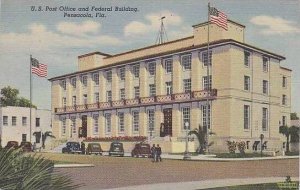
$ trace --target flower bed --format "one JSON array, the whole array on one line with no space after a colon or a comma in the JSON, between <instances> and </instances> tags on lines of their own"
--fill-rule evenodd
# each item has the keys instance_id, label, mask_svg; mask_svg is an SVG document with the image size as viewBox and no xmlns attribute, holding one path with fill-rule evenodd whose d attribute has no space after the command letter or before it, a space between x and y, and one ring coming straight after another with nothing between
<instances>
[{"instance_id":1,"label":"flower bed","mask_svg":"<svg viewBox=\"0 0 300 190\"><path fill-rule=\"evenodd\" d=\"M108 141L106 142L115 141L143 141L147 139L147 137L145 136L120 136L118 137L87 137L86 140L83 141L87 142L102 141Z\"/></svg>"}]
</instances>

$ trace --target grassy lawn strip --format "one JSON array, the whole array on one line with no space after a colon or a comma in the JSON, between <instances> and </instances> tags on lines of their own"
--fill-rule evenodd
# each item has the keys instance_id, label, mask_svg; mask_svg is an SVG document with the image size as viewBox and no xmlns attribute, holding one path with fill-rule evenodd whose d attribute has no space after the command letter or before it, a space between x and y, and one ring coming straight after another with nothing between
<instances>
[{"instance_id":1,"label":"grassy lawn strip","mask_svg":"<svg viewBox=\"0 0 300 190\"><path fill-rule=\"evenodd\" d=\"M239 153L219 153L215 155L217 156L215 157L220 158L248 158L261 157L261 154L259 153L247 153L243 154ZM272 156L268 155L263 154L262 157L270 157Z\"/></svg>"},{"instance_id":2,"label":"grassy lawn strip","mask_svg":"<svg viewBox=\"0 0 300 190\"><path fill-rule=\"evenodd\" d=\"M286 152L285 155L288 156L299 156L299 152Z\"/></svg>"},{"instance_id":3,"label":"grassy lawn strip","mask_svg":"<svg viewBox=\"0 0 300 190\"><path fill-rule=\"evenodd\" d=\"M266 183L264 184L255 184L245 185L231 186L225 187L213 188L205 189L208 190L283 190L278 187L277 183ZM298 188L296 188L292 189L292 188L288 190L293 190ZM300 183L298 182L297 182L298 184Z\"/></svg>"}]
</instances>

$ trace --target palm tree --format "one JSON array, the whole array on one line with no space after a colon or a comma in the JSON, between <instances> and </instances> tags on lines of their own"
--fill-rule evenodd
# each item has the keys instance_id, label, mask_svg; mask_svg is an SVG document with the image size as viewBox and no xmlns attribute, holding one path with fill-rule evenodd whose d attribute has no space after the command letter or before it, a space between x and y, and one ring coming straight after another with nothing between
<instances>
[{"instance_id":1,"label":"palm tree","mask_svg":"<svg viewBox=\"0 0 300 190\"><path fill-rule=\"evenodd\" d=\"M41 135L42 141L42 148L45 149L45 142L47 138L47 137L56 138L54 135L53 136L51 131L46 131L45 133L39 132L34 132L33 135L36 136L39 134Z\"/></svg>"},{"instance_id":2,"label":"palm tree","mask_svg":"<svg viewBox=\"0 0 300 190\"><path fill-rule=\"evenodd\" d=\"M199 144L199 146L196 151L197 151L198 154L204 154L204 151L206 147L207 142L206 141L207 132L205 128L203 128L200 124L198 129L196 128L193 130L189 131L189 135L193 134L197 137ZM207 145L210 146L215 142L211 142ZM209 135L213 134L215 133L210 132Z\"/></svg>"},{"instance_id":3,"label":"palm tree","mask_svg":"<svg viewBox=\"0 0 300 190\"><path fill-rule=\"evenodd\" d=\"M280 126L279 129L279 133L285 135L286 137L286 152L289 152L290 137L291 137L291 141L294 142L299 142L299 127L295 126L293 126L289 127L285 125L286 126Z\"/></svg>"}]
</instances>

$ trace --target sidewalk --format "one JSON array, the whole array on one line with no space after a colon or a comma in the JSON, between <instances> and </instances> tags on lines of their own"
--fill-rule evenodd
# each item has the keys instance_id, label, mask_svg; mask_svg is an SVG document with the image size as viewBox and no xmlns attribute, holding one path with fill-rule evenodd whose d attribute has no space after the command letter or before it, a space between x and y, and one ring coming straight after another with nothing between
<instances>
[{"instance_id":1,"label":"sidewalk","mask_svg":"<svg viewBox=\"0 0 300 190\"><path fill-rule=\"evenodd\" d=\"M194 190L205 189L221 187L231 186L244 185L251 184L272 183L283 182L285 181L285 177L270 177L266 178L255 178L233 179L220 179L216 180L196 181L189 182L167 183L151 184L147 185L132 186L126 187L109 189L112 190L141 190L139 189L148 190L166 190L164 189L180 190L184 189L185 190ZM292 181L299 180L298 178L292 177Z\"/></svg>"}]
</instances>

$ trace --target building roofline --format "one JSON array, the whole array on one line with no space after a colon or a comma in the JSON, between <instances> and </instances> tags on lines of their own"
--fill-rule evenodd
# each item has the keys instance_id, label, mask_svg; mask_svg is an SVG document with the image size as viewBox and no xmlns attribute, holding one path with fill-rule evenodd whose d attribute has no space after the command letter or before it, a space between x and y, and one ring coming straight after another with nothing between
<instances>
[{"instance_id":1,"label":"building roofline","mask_svg":"<svg viewBox=\"0 0 300 190\"><path fill-rule=\"evenodd\" d=\"M289 71L293 71L291 69L284 67L280 66L280 69L288 70Z\"/></svg>"},{"instance_id":2,"label":"building roofline","mask_svg":"<svg viewBox=\"0 0 300 190\"><path fill-rule=\"evenodd\" d=\"M112 55L108 54L96 51L97 52L86 53L88 54L79 55L78 58L81 58L93 55L98 54L96 55L101 55L109 57Z\"/></svg>"},{"instance_id":3,"label":"building roofline","mask_svg":"<svg viewBox=\"0 0 300 190\"><path fill-rule=\"evenodd\" d=\"M111 64L98 67L82 71L78 71L71 73L55 77L48 79L49 81L53 81L53 80L69 76L74 75L81 73L85 73L93 71L99 69L103 69L131 62L136 62L145 59L147 59L174 53L182 51L187 51L199 48L206 47L208 43L203 43L203 44L188 46L189 47L180 48L172 50L166 52L153 54L137 58L116 62ZM215 47L229 44L233 44L241 47L245 47L252 50L257 51L263 52L265 54L269 54L269 56L276 57L276 58L284 61L285 57L265 50L254 46L231 39L221 39L223 40L219 40L210 42L211 47L212 46L214 45Z\"/></svg>"},{"instance_id":4,"label":"building roofline","mask_svg":"<svg viewBox=\"0 0 300 190\"><path fill-rule=\"evenodd\" d=\"M242 27L245 28L246 26L232 20L228 19L227 21L234 24ZM203 26L208 24L208 21L205 22L193 25L192 27L198 27ZM210 22L211 24L211 21Z\"/></svg>"}]
</instances>

